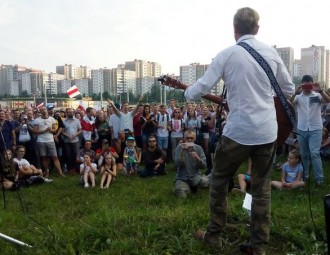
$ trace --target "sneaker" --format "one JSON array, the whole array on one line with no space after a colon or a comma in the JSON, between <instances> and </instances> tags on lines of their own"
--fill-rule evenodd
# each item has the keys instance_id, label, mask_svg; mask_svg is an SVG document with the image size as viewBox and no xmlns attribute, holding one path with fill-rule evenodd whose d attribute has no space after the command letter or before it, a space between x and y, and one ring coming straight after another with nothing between
<instances>
[{"instance_id":1,"label":"sneaker","mask_svg":"<svg viewBox=\"0 0 330 255\"><path fill-rule=\"evenodd\" d=\"M52 183L54 181L52 179L44 178L44 182L47 183Z\"/></svg>"},{"instance_id":2,"label":"sneaker","mask_svg":"<svg viewBox=\"0 0 330 255\"><path fill-rule=\"evenodd\" d=\"M103 188L108 189L109 187L109 185L107 185Z\"/></svg>"},{"instance_id":3,"label":"sneaker","mask_svg":"<svg viewBox=\"0 0 330 255\"><path fill-rule=\"evenodd\" d=\"M242 243L244 244L240 244L240 251L245 254L252 255L253 255L253 250L249 243Z\"/></svg>"},{"instance_id":4,"label":"sneaker","mask_svg":"<svg viewBox=\"0 0 330 255\"><path fill-rule=\"evenodd\" d=\"M87 183L85 183L84 188L89 188L89 184Z\"/></svg>"},{"instance_id":5,"label":"sneaker","mask_svg":"<svg viewBox=\"0 0 330 255\"><path fill-rule=\"evenodd\" d=\"M316 184L316 188L321 188L323 186L323 182L321 181L317 181Z\"/></svg>"},{"instance_id":6,"label":"sneaker","mask_svg":"<svg viewBox=\"0 0 330 255\"><path fill-rule=\"evenodd\" d=\"M223 241L224 241L220 236L220 235L208 233L208 232L201 230L197 230L194 234L194 235L196 239L204 242L211 245L212 246L220 248L223 246Z\"/></svg>"}]
</instances>

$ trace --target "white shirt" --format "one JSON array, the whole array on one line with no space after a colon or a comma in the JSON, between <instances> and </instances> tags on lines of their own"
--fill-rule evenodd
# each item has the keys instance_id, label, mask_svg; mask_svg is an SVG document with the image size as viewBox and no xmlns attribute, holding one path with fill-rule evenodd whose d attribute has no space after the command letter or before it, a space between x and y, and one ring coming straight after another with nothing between
<instances>
[{"instance_id":1,"label":"white shirt","mask_svg":"<svg viewBox=\"0 0 330 255\"><path fill-rule=\"evenodd\" d=\"M113 128L113 134L114 132L113 136L115 136L112 138L116 139L118 138L118 134L120 130L120 121L119 117L115 114L114 113L112 114L111 115L109 119L109 126Z\"/></svg>"},{"instance_id":2,"label":"white shirt","mask_svg":"<svg viewBox=\"0 0 330 255\"><path fill-rule=\"evenodd\" d=\"M45 130L49 127L51 129L54 123L55 125L56 121L53 117L50 116L46 119L40 117L36 119L35 118L34 126L39 126L39 130L41 131ZM53 134L49 132L45 132L47 133L38 134L37 137L37 142L54 142Z\"/></svg>"},{"instance_id":3,"label":"white shirt","mask_svg":"<svg viewBox=\"0 0 330 255\"><path fill-rule=\"evenodd\" d=\"M17 163L18 167L21 167L19 168L26 166L30 166L30 164L26 159L22 158L19 160L18 158L14 158L14 162Z\"/></svg>"},{"instance_id":4,"label":"white shirt","mask_svg":"<svg viewBox=\"0 0 330 255\"><path fill-rule=\"evenodd\" d=\"M120 130L123 130L128 129L132 132L134 131L133 126L133 120L134 114L133 116L133 111L127 113L121 112L120 113Z\"/></svg>"},{"instance_id":5,"label":"white shirt","mask_svg":"<svg viewBox=\"0 0 330 255\"><path fill-rule=\"evenodd\" d=\"M157 136L160 137L167 137L169 136L168 125L171 120L171 118L166 112L164 115L160 113L159 113L157 118L158 126L159 126L157 130Z\"/></svg>"},{"instance_id":6,"label":"white shirt","mask_svg":"<svg viewBox=\"0 0 330 255\"><path fill-rule=\"evenodd\" d=\"M321 104L322 100L322 96L318 93L313 92L309 95L305 95L303 92L295 97L293 102L297 105L298 120L297 127L299 130L306 131L312 131L322 129L323 125L322 123L321 110L322 106Z\"/></svg>"},{"instance_id":7,"label":"white shirt","mask_svg":"<svg viewBox=\"0 0 330 255\"><path fill-rule=\"evenodd\" d=\"M250 54L242 46L234 45L220 52L213 60L203 77L185 91L185 95L188 100L197 99L206 94L218 83L220 79L224 80L227 91L227 100L229 108L229 112L223 134L240 144L251 145L265 144L275 141L277 137L277 126L276 115L273 98L273 92L271 84L268 77L262 68ZM248 44L264 57L271 68L285 96L288 97L294 93L294 86L284 64L275 49L256 40L253 35L244 35L236 43L243 41Z\"/></svg>"}]
</instances>

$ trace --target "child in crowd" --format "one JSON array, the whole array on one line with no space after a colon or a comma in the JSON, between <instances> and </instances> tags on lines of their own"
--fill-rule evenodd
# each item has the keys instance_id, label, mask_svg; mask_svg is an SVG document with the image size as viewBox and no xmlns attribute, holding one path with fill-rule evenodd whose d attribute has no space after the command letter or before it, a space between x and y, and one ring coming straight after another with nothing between
<instances>
[{"instance_id":1,"label":"child in crowd","mask_svg":"<svg viewBox=\"0 0 330 255\"><path fill-rule=\"evenodd\" d=\"M129 136L126 141L126 147L124 151L124 160L123 173L127 175L130 175L136 173L138 160L138 156L137 151L135 145L135 138L131 136Z\"/></svg>"},{"instance_id":2,"label":"child in crowd","mask_svg":"<svg viewBox=\"0 0 330 255\"><path fill-rule=\"evenodd\" d=\"M104 153L103 157L104 157L101 167L100 172L101 177L100 186L101 189L106 188L106 189L110 187L109 186L112 180L115 180L116 174L116 163L115 159L111 154L110 152L106 152L108 153ZM105 187L104 185L103 187L105 181L106 183Z\"/></svg>"},{"instance_id":3,"label":"child in crowd","mask_svg":"<svg viewBox=\"0 0 330 255\"><path fill-rule=\"evenodd\" d=\"M87 152L87 153L84 154L84 161L80 166L80 173L82 176L84 184L84 188L88 188L89 186L89 180L91 181L92 187L95 187L95 174L97 171L97 166L94 162L93 164L93 158L91 154Z\"/></svg>"},{"instance_id":4,"label":"child in crowd","mask_svg":"<svg viewBox=\"0 0 330 255\"><path fill-rule=\"evenodd\" d=\"M238 174L237 179L238 177L239 188L233 188L232 191L234 193L246 193L246 189L250 186L251 180L252 162L252 161L249 157L248 163L248 167L247 171L243 174Z\"/></svg>"},{"instance_id":5,"label":"child in crowd","mask_svg":"<svg viewBox=\"0 0 330 255\"><path fill-rule=\"evenodd\" d=\"M303 168L301 164L299 163L300 161L300 154L298 150L294 149L295 150L290 151L288 157L288 162L283 165L282 170L282 175L281 182L279 181L272 181L271 183L272 187L274 187L281 190L284 189L288 190L297 188L302 187L305 185L304 181L302 180L303 174Z\"/></svg>"},{"instance_id":6,"label":"child in crowd","mask_svg":"<svg viewBox=\"0 0 330 255\"><path fill-rule=\"evenodd\" d=\"M15 163L13 159L12 152L11 150L5 150L2 157L0 158L3 160L2 165L2 173L0 176L0 186L1 188L3 184L3 188L7 190L12 189L10 190L15 190L19 187L16 185L18 178L18 172Z\"/></svg>"}]
</instances>

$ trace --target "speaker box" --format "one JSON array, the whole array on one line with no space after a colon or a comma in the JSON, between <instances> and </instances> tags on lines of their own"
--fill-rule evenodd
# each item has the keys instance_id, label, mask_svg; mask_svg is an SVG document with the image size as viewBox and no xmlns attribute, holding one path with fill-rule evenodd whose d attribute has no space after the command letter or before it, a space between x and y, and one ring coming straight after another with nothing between
<instances>
[{"instance_id":1,"label":"speaker box","mask_svg":"<svg viewBox=\"0 0 330 255\"><path fill-rule=\"evenodd\" d=\"M330 194L329 194L324 197L324 201L325 219L326 226L327 240L327 250L328 250L327 254L330 255Z\"/></svg>"}]
</instances>

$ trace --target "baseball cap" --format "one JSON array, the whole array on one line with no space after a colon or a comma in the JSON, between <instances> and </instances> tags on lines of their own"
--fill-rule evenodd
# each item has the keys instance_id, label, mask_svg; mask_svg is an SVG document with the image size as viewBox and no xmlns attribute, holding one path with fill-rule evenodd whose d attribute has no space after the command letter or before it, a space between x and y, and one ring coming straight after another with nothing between
<instances>
[{"instance_id":1,"label":"baseball cap","mask_svg":"<svg viewBox=\"0 0 330 255\"><path fill-rule=\"evenodd\" d=\"M46 109L49 110L54 108L54 104L52 103L50 103L46 105Z\"/></svg>"},{"instance_id":2,"label":"baseball cap","mask_svg":"<svg viewBox=\"0 0 330 255\"><path fill-rule=\"evenodd\" d=\"M132 136L130 136L126 139L129 141L135 141L135 138Z\"/></svg>"}]
</instances>

